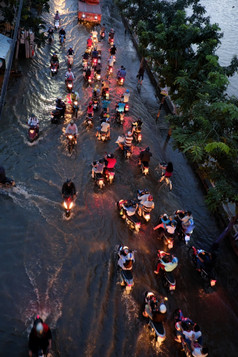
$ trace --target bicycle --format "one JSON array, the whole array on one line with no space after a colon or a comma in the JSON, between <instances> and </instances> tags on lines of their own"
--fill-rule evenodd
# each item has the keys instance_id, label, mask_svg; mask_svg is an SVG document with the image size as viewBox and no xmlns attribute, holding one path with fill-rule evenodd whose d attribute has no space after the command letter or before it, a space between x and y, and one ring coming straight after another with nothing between
<instances>
[{"instance_id":1,"label":"bicycle","mask_svg":"<svg viewBox=\"0 0 238 357\"><path fill-rule=\"evenodd\" d=\"M167 163L165 162L163 162L159 164L155 170L161 172L161 177L159 182L161 183L163 184L161 184L159 189L161 189L164 185L169 187L170 192L171 191L173 186L172 184L171 177L165 176L165 174Z\"/></svg>"}]
</instances>

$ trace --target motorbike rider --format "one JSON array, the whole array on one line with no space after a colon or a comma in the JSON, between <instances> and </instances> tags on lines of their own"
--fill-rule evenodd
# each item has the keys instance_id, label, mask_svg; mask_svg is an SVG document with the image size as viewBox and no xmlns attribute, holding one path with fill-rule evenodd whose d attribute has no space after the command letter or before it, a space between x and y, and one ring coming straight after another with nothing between
<instances>
[{"instance_id":1,"label":"motorbike rider","mask_svg":"<svg viewBox=\"0 0 238 357\"><path fill-rule=\"evenodd\" d=\"M110 49L110 54L113 56L117 55L116 54L117 49L115 45L113 45Z\"/></svg>"},{"instance_id":2,"label":"motorbike rider","mask_svg":"<svg viewBox=\"0 0 238 357\"><path fill-rule=\"evenodd\" d=\"M105 112L109 113L109 108L111 101L107 100L108 99L103 99L101 103L102 103L102 108L103 112Z\"/></svg>"},{"instance_id":3,"label":"motorbike rider","mask_svg":"<svg viewBox=\"0 0 238 357\"><path fill-rule=\"evenodd\" d=\"M61 97L58 97L56 100L56 110L59 110L60 111L62 116L64 117L66 108L66 104L63 102Z\"/></svg>"},{"instance_id":4,"label":"motorbike rider","mask_svg":"<svg viewBox=\"0 0 238 357\"><path fill-rule=\"evenodd\" d=\"M171 178L173 171L173 166L172 162L167 162L169 163L165 165L161 164L160 165L161 169L164 170L164 174L163 172L162 175L159 181L160 182L161 182L166 178Z\"/></svg>"},{"instance_id":5,"label":"motorbike rider","mask_svg":"<svg viewBox=\"0 0 238 357\"><path fill-rule=\"evenodd\" d=\"M185 242L187 236L188 240L189 240L191 233L192 233L195 226L194 220L191 211L188 211L178 210L176 215L177 217L177 230L178 232L181 231L184 233L185 237Z\"/></svg>"},{"instance_id":6,"label":"motorbike rider","mask_svg":"<svg viewBox=\"0 0 238 357\"><path fill-rule=\"evenodd\" d=\"M108 65L110 67L108 68L113 67L114 63L114 59L112 55L111 55L108 60Z\"/></svg>"},{"instance_id":7,"label":"motorbike rider","mask_svg":"<svg viewBox=\"0 0 238 357\"><path fill-rule=\"evenodd\" d=\"M92 55L91 53L92 58L98 58L98 54L99 56L97 48L95 47L93 51L92 50Z\"/></svg>"},{"instance_id":8,"label":"motorbike rider","mask_svg":"<svg viewBox=\"0 0 238 357\"><path fill-rule=\"evenodd\" d=\"M145 165L149 164L151 156L152 156L152 152L151 154L150 149L148 146L146 149L140 152L139 159L139 163L137 164L141 165L141 164Z\"/></svg>"},{"instance_id":9,"label":"motorbike rider","mask_svg":"<svg viewBox=\"0 0 238 357\"><path fill-rule=\"evenodd\" d=\"M87 66L85 73L85 78L88 82L89 77L90 77L92 72L90 66Z\"/></svg>"},{"instance_id":10,"label":"motorbike rider","mask_svg":"<svg viewBox=\"0 0 238 357\"><path fill-rule=\"evenodd\" d=\"M76 196L76 189L75 184L70 180L72 179L67 179L64 183L62 187L62 197L64 198L68 197L72 197L74 199Z\"/></svg>"},{"instance_id":11,"label":"motorbike rider","mask_svg":"<svg viewBox=\"0 0 238 357\"><path fill-rule=\"evenodd\" d=\"M122 65L120 69L118 70L117 75L117 79L122 78L125 80L126 74L126 70L124 66Z\"/></svg>"},{"instance_id":12,"label":"motorbike rider","mask_svg":"<svg viewBox=\"0 0 238 357\"><path fill-rule=\"evenodd\" d=\"M212 255L211 253L206 251L202 249L198 249L197 252L197 270L200 271L203 269L206 271L209 271L207 270L211 269L212 261Z\"/></svg>"},{"instance_id":13,"label":"motorbike rider","mask_svg":"<svg viewBox=\"0 0 238 357\"><path fill-rule=\"evenodd\" d=\"M119 265L122 270L132 270L133 266L134 261L135 263L134 252L130 250L129 249L127 246L122 246L124 247L120 247L118 255L119 255L118 265Z\"/></svg>"},{"instance_id":14,"label":"motorbike rider","mask_svg":"<svg viewBox=\"0 0 238 357\"><path fill-rule=\"evenodd\" d=\"M110 125L108 121L108 119L107 121L104 117L101 122L100 134L101 133L105 133L107 138L110 139ZM98 136L99 133L97 132L96 136Z\"/></svg>"},{"instance_id":15,"label":"motorbike rider","mask_svg":"<svg viewBox=\"0 0 238 357\"><path fill-rule=\"evenodd\" d=\"M48 30L48 39L51 35L52 38L54 38L54 30L52 26L50 26Z\"/></svg>"},{"instance_id":16,"label":"motorbike rider","mask_svg":"<svg viewBox=\"0 0 238 357\"><path fill-rule=\"evenodd\" d=\"M93 29L91 32L92 36L92 40L93 38L94 42L97 42L98 40L97 36L98 38L98 33L96 29Z\"/></svg>"},{"instance_id":17,"label":"motorbike rider","mask_svg":"<svg viewBox=\"0 0 238 357\"><path fill-rule=\"evenodd\" d=\"M91 48L93 44L92 35L90 35L90 36L87 40L87 48Z\"/></svg>"},{"instance_id":18,"label":"motorbike rider","mask_svg":"<svg viewBox=\"0 0 238 357\"><path fill-rule=\"evenodd\" d=\"M102 175L104 171L105 165L105 161L102 159L101 159L98 161L93 162L92 172L91 174L92 178L96 178L94 177L98 175L96 174L98 174Z\"/></svg>"},{"instance_id":19,"label":"motorbike rider","mask_svg":"<svg viewBox=\"0 0 238 357\"><path fill-rule=\"evenodd\" d=\"M63 27L62 27L59 32L59 38L62 34L64 37L65 40L66 38L66 33Z\"/></svg>"},{"instance_id":20,"label":"motorbike rider","mask_svg":"<svg viewBox=\"0 0 238 357\"><path fill-rule=\"evenodd\" d=\"M71 46L70 46L67 52L67 56L70 56L74 55L74 51Z\"/></svg>"},{"instance_id":21,"label":"motorbike rider","mask_svg":"<svg viewBox=\"0 0 238 357\"><path fill-rule=\"evenodd\" d=\"M55 15L54 20L60 20L60 16L58 10L57 10Z\"/></svg>"},{"instance_id":22,"label":"motorbike rider","mask_svg":"<svg viewBox=\"0 0 238 357\"><path fill-rule=\"evenodd\" d=\"M66 85L68 81L72 81L76 78L75 77L71 69L72 68L68 68L68 70L65 75L65 79Z\"/></svg>"},{"instance_id":23,"label":"motorbike rider","mask_svg":"<svg viewBox=\"0 0 238 357\"><path fill-rule=\"evenodd\" d=\"M157 255L159 259L156 270L153 272L156 274L158 274L160 270L160 268L166 271L167 272L171 272L177 267L178 263L178 258L173 255L172 255L161 250L158 250L158 254Z\"/></svg>"},{"instance_id":24,"label":"motorbike rider","mask_svg":"<svg viewBox=\"0 0 238 357\"><path fill-rule=\"evenodd\" d=\"M65 133L66 137L68 135L73 135L75 138L76 140L78 133L78 128L76 124L75 124L73 119L72 119L66 128Z\"/></svg>"},{"instance_id":25,"label":"motorbike rider","mask_svg":"<svg viewBox=\"0 0 238 357\"><path fill-rule=\"evenodd\" d=\"M125 102L124 104L122 97L120 100L116 105L116 111L120 113L124 113L125 107Z\"/></svg>"},{"instance_id":26,"label":"motorbike rider","mask_svg":"<svg viewBox=\"0 0 238 357\"><path fill-rule=\"evenodd\" d=\"M93 103L94 102L90 101L88 106L87 109L87 116L89 117L93 117L94 113Z\"/></svg>"},{"instance_id":27,"label":"motorbike rider","mask_svg":"<svg viewBox=\"0 0 238 357\"><path fill-rule=\"evenodd\" d=\"M153 196L149 193L146 193L141 196L138 197L139 202L140 201L138 210L138 214L141 216L143 210L147 212L149 212L153 210L154 208Z\"/></svg>"},{"instance_id":28,"label":"motorbike rider","mask_svg":"<svg viewBox=\"0 0 238 357\"><path fill-rule=\"evenodd\" d=\"M31 330L29 338L28 346L29 350L28 353L29 357L31 357L34 355L38 355L39 350L43 350L43 353L46 355L51 348L52 346L52 334L50 329L48 325L37 315L37 317L34 322L33 328Z\"/></svg>"},{"instance_id":29,"label":"motorbike rider","mask_svg":"<svg viewBox=\"0 0 238 357\"><path fill-rule=\"evenodd\" d=\"M51 58L50 62L51 66L56 65L57 65L57 68L59 68L59 62L57 54L54 52Z\"/></svg>"},{"instance_id":30,"label":"motorbike rider","mask_svg":"<svg viewBox=\"0 0 238 357\"><path fill-rule=\"evenodd\" d=\"M89 56L88 52L85 52L82 56L83 60L88 61L89 57Z\"/></svg>"},{"instance_id":31,"label":"motorbike rider","mask_svg":"<svg viewBox=\"0 0 238 357\"><path fill-rule=\"evenodd\" d=\"M137 119L136 121L132 123L132 132L135 133L135 132L140 133L142 129L142 125L143 123L141 119Z\"/></svg>"},{"instance_id":32,"label":"motorbike rider","mask_svg":"<svg viewBox=\"0 0 238 357\"><path fill-rule=\"evenodd\" d=\"M30 118L28 120L28 125L29 127L33 127L36 128L37 133L39 130L39 121L37 117L36 118L35 114L31 114Z\"/></svg>"},{"instance_id":33,"label":"motorbike rider","mask_svg":"<svg viewBox=\"0 0 238 357\"><path fill-rule=\"evenodd\" d=\"M153 228L153 230L158 230L156 229L163 228L167 233L167 235L173 237L175 232L176 228L177 225L175 220L170 217L166 214L165 214L160 217L161 223Z\"/></svg>"},{"instance_id":34,"label":"motorbike rider","mask_svg":"<svg viewBox=\"0 0 238 357\"><path fill-rule=\"evenodd\" d=\"M166 306L163 302L159 302L158 300L153 293L149 294L148 294L145 300L145 308L143 312L143 316L145 317L149 317L152 321L157 322L162 322L166 320L167 314L166 315L167 310Z\"/></svg>"},{"instance_id":35,"label":"motorbike rider","mask_svg":"<svg viewBox=\"0 0 238 357\"><path fill-rule=\"evenodd\" d=\"M92 91L92 99L95 100L99 100L100 92L99 86L97 85L96 84Z\"/></svg>"}]
</instances>

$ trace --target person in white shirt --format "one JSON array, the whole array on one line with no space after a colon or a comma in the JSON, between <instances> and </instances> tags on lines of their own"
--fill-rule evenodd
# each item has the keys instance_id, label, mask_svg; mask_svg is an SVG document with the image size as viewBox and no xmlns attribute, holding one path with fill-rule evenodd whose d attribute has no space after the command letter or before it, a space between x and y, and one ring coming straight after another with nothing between
<instances>
[{"instance_id":1,"label":"person in white shirt","mask_svg":"<svg viewBox=\"0 0 238 357\"><path fill-rule=\"evenodd\" d=\"M31 126L38 128L39 128L39 121L37 117L33 114L31 114L30 118L28 120L28 125Z\"/></svg>"},{"instance_id":2,"label":"person in white shirt","mask_svg":"<svg viewBox=\"0 0 238 357\"><path fill-rule=\"evenodd\" d=\"M71 120L67 127L66 126L66 130L65 132L66 136L69 135L74 135L75 137L75 139L78 134L78 130L77 126L74 122L74 120Z\"/></svg>"}]
</instances>

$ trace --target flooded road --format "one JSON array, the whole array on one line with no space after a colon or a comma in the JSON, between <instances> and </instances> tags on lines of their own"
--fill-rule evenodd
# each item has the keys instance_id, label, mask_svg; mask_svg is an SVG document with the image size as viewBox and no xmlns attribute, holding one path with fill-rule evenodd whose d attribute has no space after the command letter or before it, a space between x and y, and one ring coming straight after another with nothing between
<instances>
[{"instance_id":1,"label":"flooded road","mask_svg":"<svg viewBox=\"0 0 238 357\"><path fill-rule=\"evenodd\" d=\"M50 14L45 15L46 22L51 24L55 11L59 10L67 36L64 47L60 48L57 36L52 46L47 45L39 50L34 60L20 62L20 68L24 75L11 82L0 130L0 159L8 174L16 180L17 186L7 194L1 191L0 198L0 246L0 337L0 356L22 357L27 355L27 339L34 318L38 312L52 328L55 356L84 357L119 356L157 356L158 352L150 339L146 323L141 314L144 291L151 290L167 295L160 281L153 273L157 249L163 249L163 244L157 240L153 227L158 221L158 216L164 212L171 213L177 209L188 209L192 211L196 225L191 242L199 247L208 248L221 232L217 223L206 207L200 183L183 156L172 148L172 144L164 145L167 132L165 123L154 124L158 106L154 90L146 74L140 94L136 90L136 76L140 62L129 35L125 33L118 11L109 0L103 3L103 20L108 31L112 26L115 30L115 43L118 49L116 69L123 64L128 71L124 88L118 87L114 76L111 81L111 112L113 113L116 102L127 87L130 91L130 111L122 129L112 122L111 139L107 144L97 141L94 128L88 132L83 125L87 105L91 94L91 88L84 85L82 76L81 57L86 47L89 30L77 23L77 0L61 1L51 1ZM218 282L216 292L206 295L202 288L202 282L188 263L186 247L176 244L174 250L179 259L179 266L175 272L178 288L168 302L169 319L166 323L167 338L160 351L159 356L179 356L179 349L173 340L173 323L170 317L175 308L181 307L185 314L200 324L206 344L209 348L209 356L220 357L236 356L236 332L238 328L237 278L238 268L237 259L230 250L228 243L222 242L218 262ZM67 114L65 124L57 126L50 124L50 114L57 96L66 97L64 75L66 71L66 52L71 44L75 51L73 71L76 76L75 88L79 93L81 106L77 122L80 133L76 152L70 157L66 151L63 129L72 117ZM148 188L154 197L155 207L149 225L143 225L139 234L133 234L120 218L114 204L120 198L134 198L137 188ZM153 154L148 177L143 177L137 166L138 148L129 162L125 162L115 144L117 137L130 128L131 121L140 116L143 120L143 139L140 147L144 148L149 145ZM136 261L134 269L135 285L130 295L126 295L118 282L115 255L115 246L120 243L126 244L132 249L136 249ZM90 176L92 160L101 158L105 152L115 152L117 161L115 182L101 191L96 188ZM68 176L74 181L78 192L77 200L70 220L65 219L62 207L61 186ZM171 193L165 188L159 189L158 180L160 175L153 169L163 160L172 161L174 165L173 189ZM33 144L28 144L26 121L33 111L40 119L40 139ZM50 78L49 59L55 50L60 58L60 70L56 77ZM108 54L108 44L104 39L102 55L103 71L104 75Z\"/></svg>"}]
</instances>

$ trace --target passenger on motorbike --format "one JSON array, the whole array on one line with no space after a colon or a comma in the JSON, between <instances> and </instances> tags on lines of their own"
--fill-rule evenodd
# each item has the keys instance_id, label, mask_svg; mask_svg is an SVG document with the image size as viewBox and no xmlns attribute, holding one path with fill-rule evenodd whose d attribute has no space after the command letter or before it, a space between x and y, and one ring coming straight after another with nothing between
<instances>
[{"instance_id":1,"label":"passenger on motorbike","mask_svg":"<svg viewBox=\"0 0 238 357\"><path fill-rule=\"evenodd\" d=\"M70 180L72 179L67 179L64 183L62 187L62 196L63 198L68 197L72 197L74 200L76 196L76 189L75 184Z\"/></svg>"},{"instance_id":2,"label":"passenger on motorbike","mask_svg":"<svg viewBox=\"0 0 238 357\"><path fill-rule=\"evenodd\" d=\"M31 357L34 355L38 355L39 350L43 350L43 353L46 354L48 353L52 346L52 336L51 331L48 325L45 323L43 321L38 315L34 322L33 328L31 330L29 338L28 346L29 350L28 353L29 357Z\"/></svg>"},{"instance_id":3,"label":"passenger on motorbike","mask_svg":"<svg viewBox=\"0 0 238 357\"><path fill-rule=\"evenodd\" d=\"M113 56L117 55L116 54L117 49L115 45L113 45L110 49L110 54Z\"/></svg>"},{"instance_id":4,"label":"passenger on motorbike","mask_svg":"<svg viewBox=\"0 0 238 357\"><path fill-rule=\"evenodd\" d=\"M157 255L159 259L156 270L153 272L156 274L158 274L160 270L160 267L163 271L164 270L167 272L171 272L177 267L178 263L178 258L173 255L170 254L160 250L158 250L158 254Z\"/></svg>"},{"instance_id":5,"label":"passenger on motorbike","mask_svg":"<svg viewBox=\"0 0 238 357\"><path fill-rule=\"evenodd\" d=\"M78 130L77 126L74 122L74 120L71 120L67 127L66 126L65 134L66 136L71 135L73 135L75 138L76 139L78 134Z\"/></svg>"},{"instance_id":6,"label":"passenger on motorbike","mask_svg":"<svg viewBox=\"0 0 238 357\"><path fill-rule=\"evenodd\" d=\"M172 162L167 162L169 163L165 166L160 165L162 170L164 170L164 174L163 172L162 175L159 181L160 182L161 182L166 178L171 178L173 171L173 166Z\"/></svg>"},{"instance_id":7,"label":"passenger on motorbike","mask_svg":"<svg viewBox=\"0 0 238 357\"><path fill-rule=\"evenodd\" d=\"M143 316L148 317L153 321L156 322L162 322L166 320L167 314L166 315L167 310L166 305L162 302L160 303L156 298L154 294L152 294L146 298L145 304L145 308L143 314Z\"/></svg>"},{"instance_id":8,"label":"passenger on motorbike","mask_svg":"<svg viewBox=\"0 0 238 357\"><path fill-rule=\"evenodd\" d=\"M92 174L92 178L95 178L95 175L98 174L102 175L105 167L105 163L103 159L100 159L100 160L93 163L92 171L91 176Z\"/></svg>"},{"instance_id":9,"label":"passenger on motorbike","mask_svg":"<svg viewBox=\"0 0 238 357\"><path fill-rule=\"evenodd\" d=\"M149 193L138 197L139 201L140 201L139 206L138 213L141 217L142 214L142 211L149 212L153 210L154 208L153 196Z\"/></svg>"},{"instance_id":10,"label":"passenger on motorbike","mask_svg":"<svg viewBox=\"0 0 238 357\"><path fill-rule=\"evenodd\" d=\"M60 16L58 10L57 10L55 15L54 20L60 20Z\"/></svg>"},{"instance_id":11,"label":"passenger on motorbike","mask_svg":"<svg viewBox=\"0 0 238 357\"><path fill-rule=\"evenodd\" d=\"M67 56L70 56L74 55L74 49L73 51L72 47L70 47L67 52Z\"/></svg>"},{"instance_id":12,"label":"passenger on motorbike","mask_svg":"<svg viewBox=\"0 0 238 357\"><path fill-rule=\"evenodd\" d=\"M85 73L85 78L88 82L89 77L90 77L92 72L90 66L88 66Z\"/></svg>"},{"instance_id":13,"label":"passenger on motorbike","mask_svg":"<svg viewBox=\"0 0 238 357\"><path fill-rule=\"evenodd\" d=\"M124 113L125 105L125 104L122 99L121 97L120 101L116 104L116 111L120 113Z\"/></svg>"},{"instance_id":14,"label":"passenger on motorbike","mask_svg":"<svg viewBox=\"0 0 238 357\"><path fill-rule=\"evenodd\" d=\"M107 156L106 154L104 158L105 162L105 168L109 169L113 169L115 166L117 161L114 156L113 154L107 154Z\"/></svg>"},{"instance_id":15,"label":"passenger on motorbike","mask_svg":"<svg viewBox=\"0 0 238 357\"><path fill-rule=\"evenodd\" d=\"M96 48L93 49L95 50L93 50L91 55L93 59L94 58L98 58L98 52Z\"/></svg>"},{"instance_id":16,"label":"passenger on motorbike","mask_svg":"<svg viewBox=\"0 0 238 357\"><path fill-rule=\"evenodd\" d=\"M200 271L203 269L206 271L209 271L207 270L211 269L212 261L212 254L202 249L198 249L200 250L197 250L197 270Z\"/></svg>"},{"instance_id":17,"label":"passenger on motorbike","mask_svg":"<svg viewBox=\"0 0 238 357\"><path fill-rule=\"evenodd\" d=\"M126 89L126 90L122 97L124 102L124 103L128 103L129 101L130 96L130 92L129 89Z\"/></svg>"},{"instance_id":18,"label":"passenger on motorbike","mask_svg":"<svg viewBox=\"0 0 238 357\"><path fill-rule=\"evenodd\" d=\"M59 32L59 36L63 35L65 40L66 38L66 33L63 27L62 27Z\"/></svg>"},{"instance_id":19,"label":"passenger on motorbike","mask_svg":"<svg viewBox=\"0 0 238 357\"><path fill-rule=\"evenodd\" d=\"M87 46L88 48L92 47L93 44L92 35L88 38L87 42Z\"/></svg>"},{"instance_id":20,"label":"passenger on motorbike","mask_svg":"<svg viewBox=\"0 0 238 357\"><path fill-rule=\"evenodd\" d=\"M163 228L169 235L173 235L175 233L176 227L176 221L170 217L166 214L165 214L160 217L161 223L153 228L153 230L158 230L156 229Z\"/></svg>"},{"instance_id":21,"label":"passenger on motorbike","mask_svg":"<svg viewBox=\"0 0 238 357\"><path fill-rule=\"evenodd\" d=\"M72 102L77 101L79 101L79 93L76 91L72 90L72 92L68 94L71 95L71 100Z\"/></svg>"},{"instance_id":22,"label":"passenger on motorbike","mask_svg":"<svg viewBox=\"0 0 238 357\"><path fill-rule=\"evenodd\" d=\"M66 85L68 81L72 81L76 78L75 77L71 69L72 68L68 68L68 70L65 75L65 79Z\"/></svg>"},{"instance_id":23,"label":"passenger on motorbike","mask_svg":"<svg viewBox=\"0 0 238 357\"><path fill-rule=\"evenodd\" d=\"M139 160L138 164L141 165L141 163L145 165L147 165L150 161L150 159L152 155L151 151L150 153L150 149L148 146L145 150L141 151L139 156Z\"/></svg>"},{"instance_id":24,"label":"passenger on motorbike","mask_svg":"<svg viewBox=\"0 0 238 357\"><path fill-rule=\"evenodd\" d=\"M120 66L122 67L118 70L117 75L118 80L120 78L121 78L125 79L126 75L126 70L124 66Z\"/></svg>"},{"instance_id":25,"label":"passenger on motorbike","mask_svg":"<svg viewBox=\"0 0 238 357\"><path fill-rule=\"evenodd\" d=\"M28 120L28 125L29 127L33 127L36 128L37 132L39 131L39 121L37 117L33 114L31 114L30 118Z\"/></svg>"},{"instance_id":26,"label":"passenger on motorbike","mask_svg":"<svg viewBox=\"0 0 238 357\"><path fill-rule=\"evenodd\" d=\"M109 108L111 101L110 101L106 99L105 99L103 100L102 101L102 107L103 111L107 111L105 112L109 113Z\"/></svg>"},{"instance_id":27,"label":"passenger on motorbike","mask_svg":"<svg viewBox=\"0 0 238 357\"><path fill-rule=\"evenodd\" d=\"M119 251L119 256L118 265L119 265L121 269L126 270L132 270L133 266L134 261L135 263L134 252L130 250L129 250L127 246L123 246L125 247L121 247Z\"/></svg>"},{"instance_id":28,"label":"passenger on motorbike","mask_svg":"<svg viewBox=\"0 0 238 357\"><path fill-rule=\"evenodd\" d=\"M89 59L89 55L88 52L85 52L82 56L83 60L87 61Z\"/></svg>"}]
</instances>

